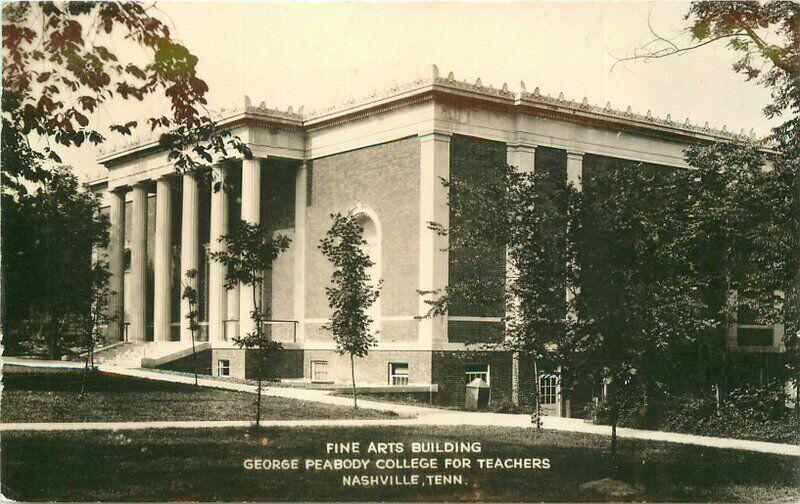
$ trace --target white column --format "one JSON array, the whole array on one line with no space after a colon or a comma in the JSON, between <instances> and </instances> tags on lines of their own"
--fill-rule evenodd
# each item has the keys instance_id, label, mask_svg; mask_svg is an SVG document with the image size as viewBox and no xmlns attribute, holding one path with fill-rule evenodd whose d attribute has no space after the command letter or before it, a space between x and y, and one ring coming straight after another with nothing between
<instances>
[{"instance_id":1,"label":"white column","mask_svg":"<svg viewBox=\"0 0 800 504\"><path fill-rule=\"evenodd\" d=\"M304 342L305 296L305 267L306 225L307 187L307 163L303 162L297 169L295 184L295 233L293 242L294 252L294 318L298 321L297 328L297 342Z\"/></svg>"},{"instance_id":2,"label":"white column","mask_svg":"<svg viewBox=\"0 0 800 504\"><path fill-rule=\"evenodd\" d=\"M509 144L507 147L507 163L518 168L521 172L534 172L535 154L535 146L526 144Z\"/></svg>"},{"instance_id":3,"label":"white column","mask_svg":"<svg viewBox=\"0 0 800 504\"><path fill-rule=\"evenodd\" d=\"M582 191L583 163L584 152L567 150L567 183L571 183L580 192ZM559 406L558 415L570 417L570 399L564 388L560 387L558 397L562 402ZM566 284L566 299L569 303L578 292L579 287L574 285ZM566 316L568 320L577 320L577 314L570 308L567 312ZM562 372L560 367L558 371L561 376Z\"/></svg>"},{"instance_id":4,"label":"white column","mask_svg":"<svg viewBox=\"0 0 800 504\"><path fill-rule=\"evenodd\" d=\"M567 182L573 184L576 189L580 192L582 191L583 161L584 152L567 151ZM577 286L571 285L566 285L566 296L567 302L572 300L576 292ZM573 319L577 316L571 309L567 314L568 319Z\"/></svg>"},{"instance_id":5,"label":"white column","mask_svg":"<svg viewBox=\"0 0 800 504\"><path fill-rule=\"evenodd\" d=\"M165 176L157 179L156 194L156 219L155 242L154 273L154 341L162 342L171 340L172 272L171 262L172 256L172 192L169 178Z\"/></svg>"},{"instance_id":6,"label":"white column","mask_svg":"<svg viewBox=\"0 0 800 504\"><path fill-rule=\"evenodd\" d=\"M241 220L254 224L260 224L261 159L244 159L242 166L242 187ZM254 302L253 298L254 292L253 286L240 285L239 306L239 332L240 338L253 332L255 328L250 314L254 309Z\"/></svg>"},{"instance_id":7,"label":"white column","mask_svg":"<svg viewBox=\"0 0 800 504\"><path fill-rule=\"evenodd\" d=\"M520 172L527 173L532 173L535 168L535 146L526 144L507 144L507 163L517 168ZM519 352L512 352L512 403L518 406L520 397L519 390ZM511 313L506 313L506 318L509 319L514 315ZM507 268L513 268L509 261L507 261ZM511 271L509 276L513 276L515 271Z\"/></svg>"},{"instance_id":8,"label":"white column","mask_svg":"<svg viewBox=\"0 0 800 504\"><path fill-rule=\"evenodd\" d=\"M450 164L450 134L435 131L419 136L421 148L420 167L420 197L419 236L420 249L419 262L419 289L428 291L444 288L448 283L448 253L445 249L449 243L447 237L439 236L428 227L428 222L435 222L447 228L449 224L449 208L447 200L447 190L442 184L442 179L449 180ZM419 324L419 341L424 347L432 348L438 343L447 342L447 317L423 318ZM425 302L426 297L420 296L417 313L424 315L430 307Z\"/></svg>"},{"instance_id":9,"label":"white column","mask_svg":"<svg viewBox=\"0 0 800 504\"><path fill-rule=\"evenodd\" d=\"M137 183L133 188L133 192L131 256L131 319L129 339L133 341L146 341L146 275L147 253L147 219L148 191L142 183Z\"/></svg>"},{"instance_id":10,"label":"white column","mask_svg":"<svg viewBox=\"0 0 800 504\"><path fill-rule=\"evenodd\" d=\"M221 238L228 233L228 189L225 185L227 167L221 164L215 167L215 176L212 182L211 199L211 206L210 238L209 249L210 253L227 251L227 245ZM226 307L227 303L227 294L224 286L226 267L218 261L211 259L209 266L209 341L225 341L225 321L227 317ZM216 185L219 190L214 190Z\"/></svg>"},{"instance_id":11,"label":"white column","mask_svg":"<svg viewBox=\"0 0 800 504\"><path fill-rule=\"evenodd\" d=\"M182 285L189 285L196 289L198 288L197 277L188 280L185 273L190 269L199 272L200 245L199 240L199 183L194 174L184 173L183 178L181 240L181 247L180 276ZM180 311L180 341L189 342L192 337L187 317L192 308L187 299L181 298Z\"/></svg>"},{"instance_id":12,"label":"white column","mask_svg":"<svg viewBox=\"0 0 800 504\"><path fill-rule=\"evenodd\" d=\"M113 317L108 326L107 342L123 341L124 333L123 325L124 321L124 260L125 238L125 189L118 189L110 192L110 213L109 270L111 275L109 279L109 312Z\"/></svg>"}]
</instances>

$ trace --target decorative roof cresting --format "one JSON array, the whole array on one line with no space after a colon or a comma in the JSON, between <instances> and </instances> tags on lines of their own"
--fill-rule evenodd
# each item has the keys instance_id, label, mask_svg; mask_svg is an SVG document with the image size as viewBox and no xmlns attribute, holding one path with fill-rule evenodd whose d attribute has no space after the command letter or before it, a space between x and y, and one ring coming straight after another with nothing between
<instances>
[{"instance_id":1,"label":"decorative roof cresting","mask_svg":"<svg viewBox=\"0 0 800 504\"><path fill-rule=\"evenodd\" d=\"M563 92L559 93L557 98L542 94L537 86L529 93L524 82L520 81L519 92L510 91L506 82L499 88L483 84L482 79L478 78L473 82L457 79L451 70L444 78L436 65L432 65L430 73L426 76L418 76L413 80L404 84L396 84L381 92L373 92L358 99L352 98L344 102L318 110L306 111L302 105L295 111L291 105L286 110L270 107L262 100L258 106L254 105L249 96L245 95L241 106L230 109L221 108L212 112L212 117L216 120L221 121L243 113L302 123L346 111L349 109L370 104L415 90L432 86L442 87L527 104L536 107L558 108L595 114L600 116L644 123L681 130L697 134L704 134L731 140L767 144L764 140L757 138L754 131L736 133L729 131L725 125L721 129L708 126L708 121L702 126L692 123L688 117L683 121L673 121L669 113L665 118L655 117L649 109L645 114L634 113L629 105L624 110L613 108L609 101L603 106L591 105L586 97L579 101L565 98ZM159 132L131 139L122 144L114 146L107 152L101 151L101 155L109 155L135 148L158 140Z\"/></svg>"}]
</instances>

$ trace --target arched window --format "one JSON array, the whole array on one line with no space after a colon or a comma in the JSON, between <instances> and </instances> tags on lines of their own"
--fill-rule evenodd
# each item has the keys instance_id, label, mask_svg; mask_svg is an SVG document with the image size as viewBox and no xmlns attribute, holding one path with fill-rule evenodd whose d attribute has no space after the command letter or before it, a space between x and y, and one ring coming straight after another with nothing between
<instances>
[{"instance_id":1,"label":"arched window","mask_svg":"<svg viewBox=\"0 0 800 504\"><path fill-rule=\"evenodd\" d=\"M372 282L373 286L377 286L381 278L381 231L377 215L370 209L362 205L360 205L354 209L352 213L356 218L358 223L363 229L363 237L367 244L362 248L370 258L374 264L367 272ZM373 321L373 330L380 330L380 319L381 309L380 296L369 309L367 313Z\"/></svg>"}]
</instances>

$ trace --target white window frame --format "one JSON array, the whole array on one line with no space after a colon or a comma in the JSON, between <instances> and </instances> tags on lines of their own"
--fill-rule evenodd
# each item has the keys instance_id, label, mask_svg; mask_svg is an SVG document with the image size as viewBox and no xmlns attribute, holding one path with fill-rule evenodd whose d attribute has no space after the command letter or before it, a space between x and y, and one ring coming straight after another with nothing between
<instances>
[{"instance_id":1,"label":"white window frame","mask_svg":"<svg viewBox=\"0 0 800 504\"><path fill-rule=\"evenodd\" d=\"M404 361L394 361L389 363L389 371L388 369L389 378L388 379L389 385L396 386L408 386L410 379L410 366L408 362ZM397 374L394 366L405 366L406 374Z\"/></svg>"},{"instance_id":2,"label":"white window frame","mask_svg":"<svg viewBox=\"0 0 800 504\"><path fill-rule=\"evenodd\" d=\"M468 384L476 378L480 378L484 380L488 384L486 385L491 385L490 380L490 364L476 363L471 363L466 365L475 366L486 366L486 371L465 371L466 383Z\"/></svg>"},{"instance_id":3,"label":"white window frame","mask_svg":"<svg viewBox=\"0 0 800 504\"><path fill-rule=\"evenodd\" d=\"M549 373L542 373L539 377L539 403L542 405L555 405L558 403L559 389L559 378L557 374Z\"/></svg>"},{"instance_id":4,"label":"white window frame","mask_svg":"<svg viewBox=\"0 0 800 504\"><path fill-rule=\"evenodd\" d=\"M230 377L230 359L217 359L217 376L222 377ZM223 373L223 370L227 372Z\"/></svg>"},{"instance_id":5,"label":"white window frame","mask_svg":"<svg viewBox=\"0 0 800 504\"><path fill-rule=\"evenodd\" d=\"M310 374L312 383L325 383L331 381L328 377L328 373L329 365L328 361L323 359L317 359L311 361L310 366ZM321 365L324 366L324 375L321 379L317 379L316 375L320 371L317 367Z\"/></svg>"}]
</instances>

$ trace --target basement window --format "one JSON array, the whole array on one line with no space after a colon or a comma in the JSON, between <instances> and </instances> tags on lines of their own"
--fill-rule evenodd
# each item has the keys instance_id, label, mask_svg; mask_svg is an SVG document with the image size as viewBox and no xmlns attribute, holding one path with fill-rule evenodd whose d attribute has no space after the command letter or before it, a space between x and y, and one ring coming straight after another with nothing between
<instances>
[{"instance_id":1,"label":"basement window","mask_svg":"<svg viewBox=\"0 0 800 504\"><path fill-rule=\"evenodd\" d=\"M409 366L407 362L389 362L389 384L395 386L401 386L408 385L409 381Z\"/></svg>"},{"instance_id":2,"label":"basement window","mask_svg":"<svg viewBox=\"0 0 800 504\"><path fill-rule=\"evenodd\" d=\"M488 384L490 384L489 364L465 364L465 376L467 384L476 379L477 378L481 379Z\"/></svg>"},{"instance_id":3,"label":"basement window","mask_svg":"<svg viewBox=\"0 0 800 504\"><path fill-rule=\"evenodd\" d=\"M230 376L230 359L218 359L218 376Z\"/></svg>"},{"instance_id":4,"label":"basement window","mask_svg":"<svg viewBox=\"0 0 800 504\"><path fill-rule=\"evenodd\" d=\"M315 360L311 362L311 372L312 382L323 383L329 381L328 374L328 361L324 360Z\"/></svg>"}]
</instances>

